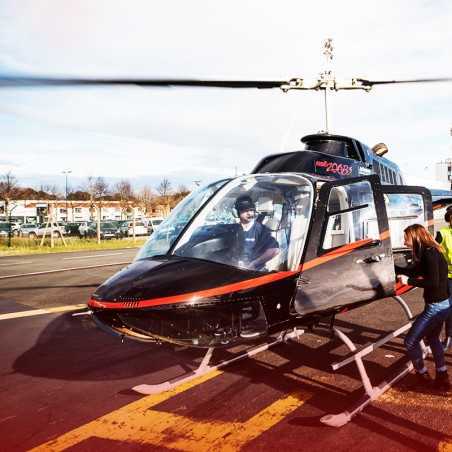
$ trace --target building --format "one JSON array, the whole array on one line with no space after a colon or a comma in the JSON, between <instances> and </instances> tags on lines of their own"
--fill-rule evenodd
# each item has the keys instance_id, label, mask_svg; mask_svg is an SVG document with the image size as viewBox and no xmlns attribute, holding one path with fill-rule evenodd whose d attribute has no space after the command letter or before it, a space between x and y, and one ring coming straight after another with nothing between
<instances>
[{"instance_id":1,"label":"building","mask_svg":"<svg viewBox=\"0 0 452 452\"><path fill-rule=\"evenodd\" d=\"M8 208L12 220L25 223L35 222L42 223L46 221L49 213L53 213L54 221L69 222L76 222L91 221L97 219L97 202L95 206L91 201L72 201L58 200L16 200L10 202ZM130 219L134 217L138 219L145 217L145 211L140 207L130 205L125 210L119 201L102 201L101 210L101 220L113 220ZM0 200L0 221L6 219L4 202Z\"/></svg>"},{"instance_id":2,"label":"building","mask_svg":"<svg viewBox=\"0 0 452 452\"><path fill-rule=\"evenodd\" d=\"M435 178L440 181L447 183L447 188L452 189L452 158L448 158L443 161L437 162L435 166Z\"/></svg>"}]
</instances>

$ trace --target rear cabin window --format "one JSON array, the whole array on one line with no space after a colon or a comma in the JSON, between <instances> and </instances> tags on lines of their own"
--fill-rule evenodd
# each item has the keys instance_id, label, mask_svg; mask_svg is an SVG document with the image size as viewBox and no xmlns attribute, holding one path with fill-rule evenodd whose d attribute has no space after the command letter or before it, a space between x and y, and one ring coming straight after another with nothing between
<instances>
[{"instance_id":1,"label":"rear cabin window","mask_svg":"<svg viewBox=\"0 0 452 452\"><path fill-rule=\"evenodd\" d=\"M427 224L425 216L424 202L421 194L413 194L401 193L399 194L386 194L384 195L388 217L391 239L391 244L393 249L406 248L404 244L404 229L413 224L419 224L424 225L427 229Z\"/></svg>"},{"instance_id":2,"label":"rear cabin window","mask_svg":"<svg viewBox=\"0 0 452 452\"><path fill-rule=\"evenodd\" d=\"M379 239L379 234L377 218L372 188L368 181L364 181L342 186L337 186L332 189L329 196L327 211L327 216L324 237L321 248L325 251L345 245L363 240L367 240L371 241Z\"/></svg>"}]
</instances>

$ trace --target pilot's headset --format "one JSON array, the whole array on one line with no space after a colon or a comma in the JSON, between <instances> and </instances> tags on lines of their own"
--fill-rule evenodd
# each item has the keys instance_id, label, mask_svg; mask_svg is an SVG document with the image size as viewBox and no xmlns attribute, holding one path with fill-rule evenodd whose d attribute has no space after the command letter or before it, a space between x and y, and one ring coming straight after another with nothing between
<instances>
[{"instance_id":1,"label":"pilot's headset","mask_svg":"<svg viewBox=\"0 0 452 452\"><path fill-rule=\"evenodd\" d=\"M241 211L242 212L248 210L256 210L256 208L255 204L250 196L246 195L242 195L237 198L234 204L234 206L233 210L234 216L238 218Z\"/></svg>"}]
</instances>

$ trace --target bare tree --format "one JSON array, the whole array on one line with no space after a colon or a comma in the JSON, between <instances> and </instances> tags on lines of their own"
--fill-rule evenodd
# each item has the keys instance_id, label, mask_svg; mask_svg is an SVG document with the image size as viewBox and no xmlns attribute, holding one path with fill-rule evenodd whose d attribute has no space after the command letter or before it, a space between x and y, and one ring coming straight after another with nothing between
<instances>
[{"instance_id":1,"label":"bare tree","mask_svg":"<svg viewBox=\"0 0 452 452\"><path fill-rule=\"evenodd\" d=\"M18 192L18 186L17 179L13 176L11 171L0 177L0 198L3 202L3 207L6 221L9 223L8 246L11 246L11 204Z\"/></svg>"},{"instance_id":2,"label":"bare tree","mask_svg":"<svg viewBox=\"0 0 452 452\"><path fill-rule=\"evenodd\" d=\"M102 212L103 198L108 194L109 190L108 184L103 177L99 177L95 178L89 175L87 183L87 190L90 195L90 209L92 213L92 209L96 208L97 212L97 242L100 243L100 224Z\"/></svg>"},{"instance_id":3,"label":"bare tree","mask_svg":"<svg viewBox=\"0 0 452 452\"><path fill-rule=\"evenodd\" d=\"M172 192L172 188L171 183L167 178L164 178L160 183L157 188L157 192L159 193L162 204L163 204L164 210L165 215L168 215L170 210L170 196Z\"/></svg>"},{"instance_id":4,"label":"bare tree","mask_svg":"<svg viewBox=\"0 0 452 452\"><path fill-rule=\"evenodd\" d=\"M144 186L138 195L138 201L140 206L143 210L146 216L149 216L150 213L152 213L153 208L155 204L155 198L156 198L151 188L147 186Z\"/></svg>"},{"instance_id":5,"label":"bare tree","mask_svg":"<svg viewBox=\"0 0 452 452\"><path fill-rule=\"evenodd\" d=\"M166 178L164 178L160 183L157 188L157 192L163 197L169 196L171 194L172 190L171 182Z\"/></svg>"},{"instance_id":6,"label":"bare tree","mask_svg":"<svg viewBox=\"0 0 452 452\"><path fill-rule=\"evenodd\" d=\"M182 184L178 186L178 187L174 193L171 200L171 205L172 209L174 207L183 199L190 193L186 186Z\"/></svg>"},{"instance_id":7,"label":"bare tree","mask_svg":"<svg viewBox=\"0 0 452 452\"><path fill-rule=\"evenodd\" d=\"M51 199L55 199L63 197L62 196L58 189L59 188L55 185L47 184L41 184L39 189L40 191L48 194Z\"/></svg>"},{"instance_id":8,"label":"bare tree","mask_svg":"<svg viewBox=\"0 0 452 452\"><path fill-rule=\"evenodd\" d=\"M124 213L127 219L127 213L130 213L131 205L135 199L135 195L131 183L127 180L122 180L116 184L114 188L119 197L121 212L121 220Z\"/></svg>"}]
</instances>

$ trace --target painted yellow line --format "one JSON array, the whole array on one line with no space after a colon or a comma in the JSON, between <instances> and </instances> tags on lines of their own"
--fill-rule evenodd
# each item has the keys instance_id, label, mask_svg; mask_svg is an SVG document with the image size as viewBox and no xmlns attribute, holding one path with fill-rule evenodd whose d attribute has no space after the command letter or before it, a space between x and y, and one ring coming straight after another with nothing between
<instances>
[{"instance_id":1,"label":"painted yellow line","mask_svg":"<svg viewBox=\"0 0 452 452\"><path fill-rule=\"evenodd\" d=\"M427 393L423 393L415 391L401 391L395 388L391 388L391 389L379 397L378 402L388 403L398 405L414 407L418 407L434 409L442 411L444 413L450 413L449 415L452 419L452 400L448 397L441 394Z\"/></svg>"},{"instance_id":2,"label":"painted yellow line","mask_svg":"<svg viewBox=\"0 0 452 452\"><path fill-rule=\"evenodd\" d=\"M43 309L37 309L25 311L3 314L0 315L0 320L6 320L16 318L29 317L39 315L49 314L56 313L73 311L88 307L86 304L78 304L76 305L69 305Z\"/></svg>"},{"instance_id":3,"label":"painted yellow line","mask_svg":"<svg viewBox=\"0 0 452 452\"><path fill-rule=\"evenodd\" d=\"M41 445L31 450L36 451L62 451L92 437L98 437L114 439L119 438L124 441L130 441L140 437L139 435L147 437L154 431L154 422L159 422L161 428L165 418L165 413L152 410L153 407L171 398L172 397L222 374L222 371L217 370L183 384L165 393L147 396L71 431L59 437Z\"/></svg>"},{"instance_id":4,"label":"painted yellow line","mask_svg":"<svg viewBox=\"0 0 452 452\"><path fill-rule=\"evenodd\" d=\"M214 450L229 451L240 451L244 445L257 438L262 434L280 422L287 416L301 406L313 395L301 392L292 394L275 402L244 422L239 422L199 421L172 415L173 419L171 427L164 431L165 436L161 442L149 441L145 438L144 443L148 445L166 447L179 450L190 451L210 451Z\"/></svg>"},{"instance_id":5,"label":"painted yellow line","mask_svg":"<svg viewBox=\"0 0 452 452\"><path fill-rule=\"evenodd\" d=\"M452 452L452 442L448 441L443 441L438 444L438 452Z\"/></svg>"},{"instance_id":6,"label":"painted yellow line","mask_svg":"<svg viewBox=\"0 0 452 452\"><path fill-rule=\"evenodd\" d=\"M247 443L256 438L281 421L288 415L301 406L312 395L307 393L295 393L275 402L244 422L207 421L152 409L157 404L175 395L222 373L218 371L193 383L193 381L164 395L147 397L100 418L61 437L40 446L32 451L61 451L87 440L92 437L101 438L128 444L178 450L199 452L215 450L230 451L238 451Z\"/></svg>"}]
</instances>

